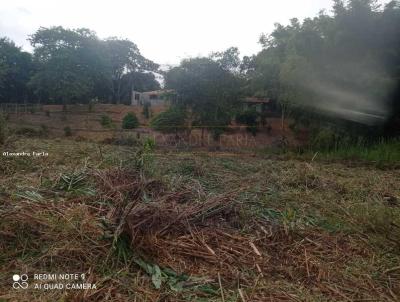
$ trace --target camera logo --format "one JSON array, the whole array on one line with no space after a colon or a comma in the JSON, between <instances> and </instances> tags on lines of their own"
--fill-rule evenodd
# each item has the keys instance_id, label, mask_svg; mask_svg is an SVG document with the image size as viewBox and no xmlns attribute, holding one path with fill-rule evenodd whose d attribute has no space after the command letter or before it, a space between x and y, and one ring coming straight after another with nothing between
<instances>
[{"instance_id":1,"label":"camera logo","mask_svg":"<svg viewBox=\"0 0 400 302\"><path fill-rule=\"evenodd\" d=\"M12 278L13 280L13 285L12 285L14 289L20 289L18 288L24 289L28 288L28 284L27 279L28 281L28 276L27 274L17 275L19 274L14 274Z\"/></svg>"}]
</instances>

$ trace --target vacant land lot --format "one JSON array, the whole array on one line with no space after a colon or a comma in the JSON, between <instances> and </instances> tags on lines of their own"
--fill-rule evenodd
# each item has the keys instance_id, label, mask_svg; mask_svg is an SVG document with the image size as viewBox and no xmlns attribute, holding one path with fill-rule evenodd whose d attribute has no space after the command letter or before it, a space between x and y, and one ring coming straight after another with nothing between
<instances>
[{"instance_id":1,"label":"vacant land lot","mask_svg":"<svg viewBox=\"0 0 400 302\"><path fill-rule=\"evenodd\" d=\"M312 161L283 159L267 156L247 154L173 152L155 148L149 143L135 147L125 147L67 140L21 139L6 147L3 151L48 152L48 156L30 157L0 157L0 300L11 301L399 301L400 295L400 170L392 168L380 169L368 164ZM85 273L89 281L96 284L96 289L76 290L16 290L11 287L14 272L27 273L31 279L33 273Z\"/></svg>"}]
</instances>

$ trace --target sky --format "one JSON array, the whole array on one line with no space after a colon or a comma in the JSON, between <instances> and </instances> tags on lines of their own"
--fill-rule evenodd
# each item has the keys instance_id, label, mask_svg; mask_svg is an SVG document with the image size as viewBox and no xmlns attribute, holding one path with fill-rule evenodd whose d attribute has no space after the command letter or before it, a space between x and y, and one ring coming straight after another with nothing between
<instances>
[{"instance_id":1,"label":"sky","mask_svg":"<svg viewBox=\"0 0 400 302\"><path fill-rule=\"evenodd\" d=\"M270 33L274 28L275 23L287 24L291 18L296 17L300 19L316 16L321 9L331 12L332 0L139 0L116 0L110 1L96 0L1 0L0 7L0 35L9 37L25 50L32 51L26 38L40 27L61 26L68 28L74 28L85 27L95 31L101 39L112 36L129 39L137 44L142 54L146 57L160 64L171 65L178 64L183 58L207 55L214 51L221 51L232 46L238 47L242 55L249 55L257 53L261 48L258 42L261 33Z\"/></svg>"}]
</instances>

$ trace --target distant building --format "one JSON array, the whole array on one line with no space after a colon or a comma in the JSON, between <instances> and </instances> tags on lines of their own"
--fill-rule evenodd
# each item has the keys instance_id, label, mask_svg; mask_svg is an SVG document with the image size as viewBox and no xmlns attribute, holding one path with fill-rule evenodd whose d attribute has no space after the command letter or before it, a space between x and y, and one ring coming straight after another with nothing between
<instances>
[{"instance_id":1,"label":"distant building","mask_svg":"<svg viewBox=\"0 0 400 302\"><path fill-rule=\"evenodd\" d=\"M173 90L169 90L165 89L164 90L160 90L144 92L132 91L132 94L131 105L139 106L143 106L145 103L149 103L153 106L162 105L166 106L170 104L171 100L171 95L173 94Z\"/></svg>"},{"instance_id":2,"label":"distant building","mask_svg":"<svg viewBox=\"0 0 400 302\"><path fill-rule=\"evenodd\" d=\"M247 97L243 99L243 109L245 110L249 110L254 109L258 112L260 113L273 110L274 104L271 100L272 99L266 98L251 97Z\"/></svg>"}]
</instances>

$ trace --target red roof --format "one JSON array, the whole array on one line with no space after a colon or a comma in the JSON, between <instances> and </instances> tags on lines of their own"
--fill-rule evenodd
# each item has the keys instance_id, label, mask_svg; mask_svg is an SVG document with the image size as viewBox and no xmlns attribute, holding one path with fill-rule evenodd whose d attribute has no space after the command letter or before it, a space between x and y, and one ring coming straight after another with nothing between
<instances>
[{"instance_id":1,"label":"red roof","mask_svg":"<svg viewBox=\"0 0 400 302\"><path fill-rule=\"evenodd\" d=\"M243 101L246 103L250 103L265 104L270 103L271 100L268 98L249 97L246 97Z\"/></svg>"}]
</instances>

